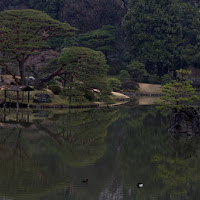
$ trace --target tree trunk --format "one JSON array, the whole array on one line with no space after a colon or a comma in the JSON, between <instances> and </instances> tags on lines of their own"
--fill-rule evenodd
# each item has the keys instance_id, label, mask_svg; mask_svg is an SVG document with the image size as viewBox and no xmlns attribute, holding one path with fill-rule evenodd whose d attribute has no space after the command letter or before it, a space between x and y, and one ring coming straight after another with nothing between
<instances>
[{"instance_id":1,"label":"tree trunk","mask_svg":"<svg viewBox=\"0 0 200 200\"><path fill-rule=\"evenodd\" d=\"M21 79L21 84L24 85L25 85L25 74L24 61L24 54L23 57L19 64L19 67Z\"/></svg>"},{"instance_id":2,"label":"tree trunk","mask_svg":"<svg viewBox=\"0 0 200 200\"><path fill-rule=\"evenodd\" d=\"M71 104L72 96L70 95L68 99L69 100L69 104Z\"/></svg>"},{"instance_id":3,"label":"tree trunk","mask_svg":"<svg viewBox=\"0 0 200 200\"><path fill-rule=\"evenodd\" d=\"M67 74L65 72L64 77L65 78L64 81L63 87L67 86L66 85L66 80Z\"/></svg>"},{"instance_id":4,"label":"tree trunk","mask_svg":"<svg viewBox=\"0 0 200 200\"><path fill-rule=\"evenodd\" d=\"M34 89L36 89L36 90L40 88L41 87L43 83L50 81L52 79L60 73L60 71L62 71L63 66L62 66L59 68L51 74L48 76L44 78L42 78L39 80L35 82Z\"/></svg>"}]
</instances>

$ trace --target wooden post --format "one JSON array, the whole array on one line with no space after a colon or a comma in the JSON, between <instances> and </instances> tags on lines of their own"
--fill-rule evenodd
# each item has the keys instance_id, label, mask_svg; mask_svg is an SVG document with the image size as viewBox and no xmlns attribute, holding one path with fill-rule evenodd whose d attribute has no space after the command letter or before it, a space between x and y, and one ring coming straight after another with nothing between
<instances>
[{"instance_id":1,"label":"wooden post","mask_svg":"<svg viewBox=\"0 0 200 200\"><path fill-rule=\"evenodd\" d=\"M17 91L17 108L19 108L19 91Z\"/></svg>"},{"instance_id":2,"label":"wooden post","mask_svg":"<svg viewBox=\"0 0 200 200\"><path fill-rule=\"evenodd\" d=\"M22 91L22 104L24 101L24 91Z\"/></svg>"},{"instance_id":3,"label":"wooden post","mask_svg":"<svg viewBox=\"0 0 200 200\"><path fill-rule=\"evenodd\" d=\"M4 94L4 107L6 107L6 101L7 95L7 91L5 89Z\"/></svg>"},{"instance_id":4,"label":"wooden post","mask_svg":"<svg viewBox=\"0 0 200 200\"><path fill-rule=\"evenodd\" d=\"M64 77L64 82L63 87L67 86L66 85L66 80L67 74L65 72Z\"/></svg>"},{"instance_id":5,"label":"wooden post","mask_svg":"<svg viewBox=\"0 0 200 200\"><path fill-rule=\"evenodd\" d=\"M24 119L23 114L23 106L22 108L21 112L22 110L21 119L23 123L23 117Z\"/></svg>"},{"instance_id":6,"label":"wooden post","mask_svg":"<svg viewBox=\"0 0 200 200\"><path fill-rule=\"evenodd\" d=\"M30 95L30 91L28 91L28 109L29 107Z\"/></svg>"},{"instance_id":7,"label":"wooden post","mask_svg":"<svg viewBox=\"0 0 200 200\"><path fill-rule=\"evenodd\" d=\"M29 109L28 107L27 116L27 122L29 122Z\"/></svg>"},{"instance_id":8,"label":"wooden post","mask_svg":"<svg viewBox=\"0 0 200 200\"><path fill-rule=\"evenodd\" d=\"M16 120L18 123L19 119L19 111L17 107L16 114Z\"/></svg>"},{"instance_id":9,"label":"wooden post","mask_svg":"<svg viewBox=\"0 0 200 200\"><path fill-rule=\"evenodd\" d=\"M4 111L3 114L4 112L3 119L4 123L6 120L6 108L4 106Z\"/></svg>"}]
</instances>

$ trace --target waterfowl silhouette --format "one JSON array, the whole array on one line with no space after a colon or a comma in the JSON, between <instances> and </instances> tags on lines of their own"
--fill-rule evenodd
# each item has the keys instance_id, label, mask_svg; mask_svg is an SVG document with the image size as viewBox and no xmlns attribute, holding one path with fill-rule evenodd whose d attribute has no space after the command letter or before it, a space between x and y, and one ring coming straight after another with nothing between
<instances>
[{"instance_id":1,"label":"waterfowl silhouette","mask_svg":"<svg viewBox=\"0 0 200 200\"><path fill-rule=\"evenodd\" d=\"M82 183L88 183L88 179L84 179L86 180L82 180Z\"/></svg>"},{"instance_id":2,"label":"waterfowl silhouette","mask_svg":"<svg viewBox=\"0 0 200 200\"><path fill-rule=\"evenodd\" d=\"M142 183L137 183L137 187L139 188L143 188L144 186L144 184Z\"/></svg>"}]
</instances>

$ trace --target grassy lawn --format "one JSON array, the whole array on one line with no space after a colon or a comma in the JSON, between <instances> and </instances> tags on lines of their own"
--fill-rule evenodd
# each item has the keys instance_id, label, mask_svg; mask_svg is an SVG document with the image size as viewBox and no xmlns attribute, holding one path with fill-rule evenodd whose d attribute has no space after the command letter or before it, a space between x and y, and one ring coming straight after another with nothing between
<instances>
[{"instance_id":1,"label":"grassy lawn","mask_svg":"<svg viewBox=\"0 0 200 200\"><path fill-rule=\"evenodd\" d=\"M143 96L144 97L139 97L138 100L138 105L155 105L155 103L153 102L160 101L160 98L159 97Z\"/></svg>"},{"instance_id":2,"label":"grassy lawn","mask_svg":"<svg viewBox=\"0 0 200 200\"><path fill-rule=\"evenodd\" d=\"M73 101L73 96L72 98L72 102L73 103L69 104L68 97L64 97L59 95L54 95L52 91L47 89L40 91L38 90L37 92L37 90L30 93L30 105L35 105L42 106L40 105L53 106L59 105L68 106L87 105L93 105L94 103L87 100L81 101ZM40 93L47 94L50 96L51 102L49 103L35 103L33 102L34 96L36 93ZM17 97L16 92L7 92L7 102L15 102L17 101ZM25 92L24 95L24 103L27 104L28 102L27 97L28 93ZM0 91L0 100L3 99L4 99L4 92L2 91ZM19 103L22 103L22 94L20 91L19 96Z\"/></svg>"},{"instance_id":3,"label":"grassy lawn","mask_svg":"<svg viewBox=\"0 0 200 200\"><path fill-rule=\"evenodd\" d=\"M140 87L138 93L147 94L160 94L162 93L161 89L161 85L159 84L154 84L142 83L138 83Z\"/></svg>"}]
</instances>

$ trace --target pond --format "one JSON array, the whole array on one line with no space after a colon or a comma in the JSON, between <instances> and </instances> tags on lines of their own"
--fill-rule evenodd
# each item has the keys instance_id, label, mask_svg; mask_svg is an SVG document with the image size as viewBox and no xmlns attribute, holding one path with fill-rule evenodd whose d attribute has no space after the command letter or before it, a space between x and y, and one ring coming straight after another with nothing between
<instances>
[{"instance_id":1,"label":"pond","mask_svg":"<svg viewBox=\"0 0 200 200\"><path fill-rule=\"evenodd\" d=\"M12 109L0 110L0 199L9 200L106 200L164 200L175 199L179 200L186 199L190 199L195 200L200 199L200 157L199 138L188 139L188 138L173 139L167 134L169 117L167 113L162 113L156 110L154 106L125 106L114 107L116 108L69 110L30 110L26 109L17 111ZM142 188L137 187L137 183L144 183Z\"/></svg>"}]
</instances>

